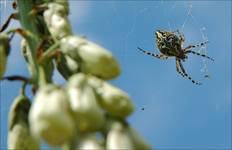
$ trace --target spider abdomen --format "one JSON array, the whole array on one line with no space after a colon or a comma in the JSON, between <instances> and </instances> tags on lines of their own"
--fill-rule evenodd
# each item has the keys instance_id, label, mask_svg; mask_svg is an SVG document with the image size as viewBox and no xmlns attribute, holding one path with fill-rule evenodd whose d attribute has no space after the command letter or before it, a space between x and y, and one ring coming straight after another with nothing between
<instances>
[{"instance_id":1,"label":"spider abdomen","mask_svg":"<svg viewBox=\"0 0 232 150\"><path fill-rule=\"evenodd\" d=\"M177 43L169 43L167 42L163 44L157 44L158 48L162 54L166 55L167 56L176 56L180 55L181 51L181 48L179 44Z\"/></svg>"},{"instance_id":2,"label":"spider abdomen","mask_svg":"<svg viewBox=\"0 0 232 150\"><path fill-rule=\"evenodd\" d=\"M174 34L169 32L159 31L157 32L156 33L156 40L157 46L161 53L162 53L167 56L176 56L180 55L181 51L181 43L179 37Z\"/></svg>"}]
</instances>

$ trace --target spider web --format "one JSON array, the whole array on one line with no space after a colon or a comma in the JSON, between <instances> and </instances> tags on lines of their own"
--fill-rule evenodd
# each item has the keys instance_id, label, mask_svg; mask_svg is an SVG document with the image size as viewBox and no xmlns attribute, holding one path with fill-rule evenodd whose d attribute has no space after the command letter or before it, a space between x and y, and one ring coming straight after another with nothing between
<instances>
[{"instance_id":1,"label":"spider web","mask_svg":"<svg viewBox=\"0 0 232 150\"><path fill-rule=\"evenodd\" d=\"M181 31L183 31L183 29L184 29L187 22L187 21L191 20L196 24L196 28L198 28L201 35L203 41L208 41L207 32L206 34L207 29L206 27L200 24L198 20L194 17L193 12L192 14L193 4L191 3L188 4L189 6L186 17L181 27ZM202 59L202 67L199 71L203 73L205 78L210 78L209 71L207 66L207 62L206 58L202 57L204 58L200 58ZM205 46L201 46L197 52L199 52L199 53L207 55L207 45L203 45Z\"/></svg>"},{"instance_id":2,"label":"spider web","mask_svg":"<svg viewBox=\"0 0 232 150\"><path fill-rule=\"evenodd\" d=\"M138 27L142 24L146 24L147 20L154 20L154 23L149 26L153 26L149 32L153 34L153 32L159 28L171 31L176 31L177 29L185 35L186 32L189 32L189 28L193 28L195 33L200 35L200 37L196 37L195 41L198 43L192 42L191 40L186 42L187 44L191 43L196 44L201 42L208 41L207 31L207 27L201 24L195 16L193 12L194 8L194 4L191 2L176 1L172 2L162 0L164 1L159 1L149 2L149 6L148 4L147 7L142 7L136 6L134 13L130 20L130 27L127 31L124 37L124 41L123 45L124 45L122 53L122 60L125 66L128 64L128 59L130 55L134 55L132 51L130 46L132 42L130 41L133 37L138 35L138 30L143 30ZM209 72L207 64L208 60L200 56L201 61L201 65L200 70L204 77L208 79L210 78ZM140 39L142 41L137 42L145 47L148 47L145 45L153 45L154 49L157 49L155 43L151 43L150 40L144 39ZM196 49L193 49L200 53L207 55L207 45L202 46ZM175 17L176 11L183 11L182 15L179 20ZM159 16L161 16L161 20L157 20L158 16L154 12L154 10L160 11ZM191 39L192 38L186 35L186 40ZM117 10L117 6L114 6L114 10ZM144 22L140 20L145 20L146 22L142 23ZM154 42L154 36L152 36L153 40Z\"/></svg>"},{"instance_id":3,"label":"spider web","mask_svg":"<svg viewBox=\"0 0 232 150\"><path fill-rule=\"evenodd\" d=\"M183 22L181 26L174 29L172 28L172 24L176 25L175 24L174 21L170 19L169 18L167 22L169 30L169 31L173 31L177 29L184 33L185 29L188 30L188 24L194 27L194 29L196 29L201 36L201 39L196 40L202 42L208 41L207 30L207 28L198 21L196 17L195 17L193 13L194 7L195 6L191 3L193 2L186 2L186 8L187 8L185 16L183 20ZM204 74L204 78L210 79L209 71L207 63L207 59L203 57L201 57L201 67L200 72ZM207 55L207 43L206 45L199 47L197 51L199 53ZM171 6L170 8L174 11L175 10L178 3L176 0ZM168 12L166 11L168 10L167 7L164 7L164 12L163 12L165 17L167 17ZM195 43L193 44L197 44L199 43ZM162 2L163 4L165 3L163 2ZM171 15L170 13L169 15Z\"/></svg>"},{"instance_id":4,"label":"spider web","mask_svg":"<svg viewBox=\"0 0 232 150\"><path fill-rule=\"evenodd\" d=\"M124 40L125 41L124 44L125 45L124 48L123 52L124 50L123 54L126 54L127 53L128 45L128 39L129 39L131 34L134 32L137 20L139 16L140 15L144 13L149 9L147 8L143 8L141 9L134 15L130 30L126 33ZM126 59L126 55L123 55L123 58L122 58L124 62Z\"/></svg>"}]
</instances>

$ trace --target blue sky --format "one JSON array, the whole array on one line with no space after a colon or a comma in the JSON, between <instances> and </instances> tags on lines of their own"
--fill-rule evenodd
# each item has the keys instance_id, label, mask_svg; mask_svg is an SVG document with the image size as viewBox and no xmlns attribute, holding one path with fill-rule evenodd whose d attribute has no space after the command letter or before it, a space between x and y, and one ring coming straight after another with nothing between
<instances>
[{"instance_id":1,"label":"blue sky","mask_svg":"<svg viewBox=\"0 0 232 150\"><path fill-rule=\"evenodd\" d=\"M69 17L74 31L77 35L84 35L89 39L103 46L111 51L118 60L122 68L122 74L116 79L109 82L119 87L130 94L136 106L136 112L128 118L130 123L155 149L227 149L231 148L231 40L231 1L148 1L144 2L128 1L103 1L99 2L93 1L70 1L71 5L71 13ZM174 30L179 29L184 33L186 40L185 46L192 43L198 43L207 39L210 41L205 50L207 54L215 59L215 62L206 61L200 57L190 54L188 59L184 64L185 68L193 79L204 82L202 86L196 86L176 73L175 62L172 57L166 61L155 59L141 53L137 50L137 46L151 51L155 53L159 53L154 42L154 31L158 29ZM17 95L21 84L3 81L1 84L0 96L1 128L1 144L0 149L6 148L7 126L7 117L10 106L13 100ZM17 35L12 44L12 49L8 64L6 75L18 74L28 76L27 68L20 54L19 45L20 39ZM11 12L9 1L5 8L4 3L1 3L1 24ZM56 72L53 79L58 83L64 83L64 81ZM10 26L19 26L15 20ZM204 78L204 74L209 74L210 78ZM208 71L202 72L205 67ZM145 107L145 111L140 109ZM31 97L30 93L27 94Z\"/></svg>"}]
</instances>

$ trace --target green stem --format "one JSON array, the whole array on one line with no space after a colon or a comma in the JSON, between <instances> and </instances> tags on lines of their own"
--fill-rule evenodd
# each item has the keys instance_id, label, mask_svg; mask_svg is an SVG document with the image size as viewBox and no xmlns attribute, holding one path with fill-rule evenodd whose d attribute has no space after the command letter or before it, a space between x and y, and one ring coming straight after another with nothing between
<instances>
[{"instance_id":1,"label":"green stem","mask_svg":"<svg viewBox=\"0 0 232 150\"><path fill-rule=\"evenodd\" d=\"M22 86L20 90L20 95L26 96L25 95L25 90L27 83L28 82L23 82Z\"/></svg>"},{"instance_id":2,"label":"green stem","mask_svg":"<svg viewBox=\"0 0 232 150\"><path fill-rule=\"evenodd\" d=\"M40 39L36 36L38 32L35 24L33 18L28 15L31 10L33 6L33 2L31 0L30 2L27 0L17 0L18 9L19 13L19 18L22 28L28 31L34 35L33 38L30 36L25 37L25 38L27 41L30 48L28 49L30 49L28 53L29 55L29 62L32 67L32 79L35 84L38 85L38 81L37 83L39 76L38 78L39 73L38 64L36 58L36 52L37 44L39 40Z\"/></svg>"},{"instance_id":3,"label":"green stem","mask_svg":"<svg viewBox=\"0 0 232 150\"><path fill-rule=\"evenodd\" d=\"M49 57L59 46L60 42L59 41L57 42L50 47L48 47L50 48L46 50L43 54L40 60L40 63L42 63L49 58Z\"/></svg>"},{"instance_id":4,"label":"green stem","mask_svg":"<svg viewBox=\"0 0 232 150\"><path fill-rule=\"evenodd\" d=\"M38 82L39 86L43 86L47 84L48 83L47 80L46 76L46 72L43 66L41 65L39 65L39 76L40 78Z\"/></svg>"},{"instance_id":5,"label":"green stem","mask_svg":"<svg viewBox=\"0 0 232 150\"><path fill-rule=\"evenodd\" d=\"M37 53L38 48L41 38L39 38L46 35L41 35L39 28L47 28L44 26L39 26L40 23L43 24L39 18L38 20L38 16L36 16L30 15L30 13L33 9L35 5L36 2L38 6L38 0L17 0L17 4L19 13L19 20L23 29L28 32L31 33L32 36L28 36L24 37L27 41L29 48L28 55L28 59L29 65L31 65L32 76L32 80L36 87L41 86L48 83L50 81L46 80L51 78L46 76L49 76L47 75L46 74L47 70L46 65L42 64L41 64L38 62ZM47 63L51 63L50 61Z\"/></svg>"}]
</instances>

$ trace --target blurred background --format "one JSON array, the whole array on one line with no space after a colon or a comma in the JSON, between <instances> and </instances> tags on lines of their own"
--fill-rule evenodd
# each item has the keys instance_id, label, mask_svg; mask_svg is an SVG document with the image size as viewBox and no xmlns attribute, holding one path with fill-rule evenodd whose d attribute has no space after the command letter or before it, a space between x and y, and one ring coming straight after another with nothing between
<instances>
[{"instance_id":1,"label":"blurred background","mask_svg":"<svg viewBox=\"0 0 232 150\"><path fill-rule=\"evenodd\" d=\"M70 3L70 13L69 17L75 34L84 36L110 50L118 60L122 69L122 74L116 79L109 82L129 93L135 103L136 109L135 113L129 117L130 124L156 149L231 149L231 35L231 1L117 1L76 1L72 0ZM195 49L195 51L207 54L215 59L214 63L198 56L190 54L184 65L185 69L192 78L203 83L203 85L199 86L193 84L188 80L179 75L176 71L174 58L170 58L166 61L157 59L143 54L137 50L137 46L155 53L159 53L156 47L154 33L158 29L164 29L170 31L174 31L178 29L185 34L185 46L209 40L209 44L205 47L199 49ZM0 133L1 137L0 144L0 149L7 149L7 124L8 112L13 100L18 94L21 83L17 82L0 81ZM21 38L17 35L11 43L12 47L8 62L7 71L5 75L17 75L29 76L25 62L22 57L20 51L20 44ZM13 11L11 7L12 1L6 1L0 0L0 25L2 25L7 18ZM56 83L65 84L64 79L56 72L54 72L54 79ZM18 27L19 23L16 21L11 21L9 28ZM29 87L26 94L32 98ZM41 148L46 149L48 148L45 143Z\"/></svg>"}]
</instances>

